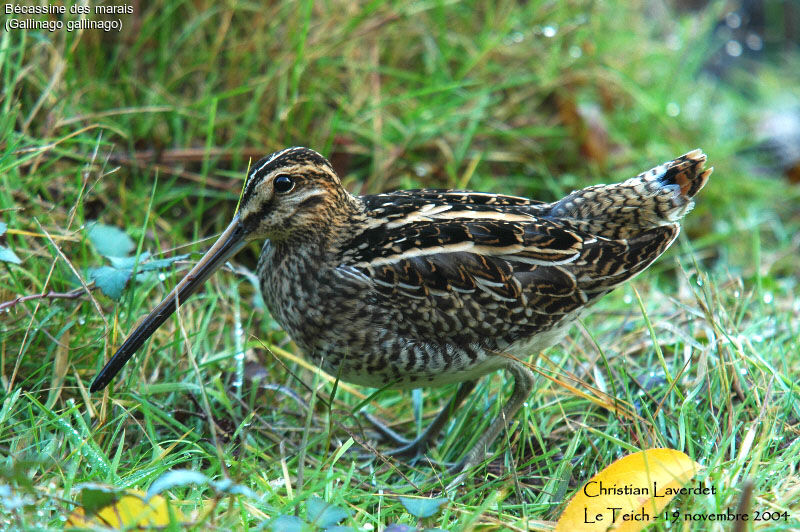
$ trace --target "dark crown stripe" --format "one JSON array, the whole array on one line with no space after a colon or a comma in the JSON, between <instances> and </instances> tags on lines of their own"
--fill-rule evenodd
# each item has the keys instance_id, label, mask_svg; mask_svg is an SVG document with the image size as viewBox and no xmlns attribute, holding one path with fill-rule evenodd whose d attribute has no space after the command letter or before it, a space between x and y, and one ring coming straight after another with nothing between
<instances>
[{"instance_id":1,"label":"dark crown stripe","mask_svg":"<svg viewBox=\"0 0 800 532\"><path fill-rule=\"evenodd\" d=\"M256 186L271 174L281 169L296 166L300 166L317 174L322 173L335 176L333 169L328 161L321 155L315 151L304 147L292 147L274 153L257 161L253 166L244 188L241 204L244 204L251 199Z\"/></svg>"}]
</instances>

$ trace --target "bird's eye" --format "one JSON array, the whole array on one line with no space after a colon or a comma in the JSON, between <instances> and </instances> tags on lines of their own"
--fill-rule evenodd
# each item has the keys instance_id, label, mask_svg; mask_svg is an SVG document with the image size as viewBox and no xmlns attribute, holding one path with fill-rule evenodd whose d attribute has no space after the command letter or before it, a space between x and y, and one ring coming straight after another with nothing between
<instances>
[{"instance_id":1,"label":"bird's eye","mask_svg":"<svg viewBox=\"0 0 800 532\"><path fill-rule=\"evenodd\" d=\"M281 193L286 193L292 190L294 186L294 182L292 178L286 175L280 175L275 178L273 185L276 192Z\"/></svg>"}]
</instances>

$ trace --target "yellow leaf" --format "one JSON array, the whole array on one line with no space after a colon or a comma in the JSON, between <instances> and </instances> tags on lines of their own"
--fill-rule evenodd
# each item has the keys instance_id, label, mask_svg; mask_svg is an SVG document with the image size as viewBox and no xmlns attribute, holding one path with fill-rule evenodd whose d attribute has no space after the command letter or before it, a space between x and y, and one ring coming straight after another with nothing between
<instances>
[{"instance_id":1,"label":"yellow leaf","mask_svg":"<svg viewBox=\"0 0 800 532\"><path fill-rule=\"evenodd\" d=\"M156 526L165 526L170 524L170 512L165 499L157 494L146 501L144 492L132 490L121 496L118 500L99 510L96 514L87 516L82 508L78 508L71 514L66 523L66 527L87 528L93 528L102 527L112 529L122 529L126 530L146 528ZM185 519L178 509L172 508L172 514L179 522Z\"/></svg>"},{"instance_id":2,"label":"yellow leaf","mask_svg":"<svg viewBox=\"0 0 800 532\"><path fill-rule=\"evenodd\" d=\"M661 518L660 513L675 495L688 493L697 494L711 493L707 486L683 487L702 466L681 452L669 449L652 449L625 456L610 465L587 481L572 499L558 521L555 532L581 532L613 530L617 532L637 532Z\"/></svg>"}]
</instances>

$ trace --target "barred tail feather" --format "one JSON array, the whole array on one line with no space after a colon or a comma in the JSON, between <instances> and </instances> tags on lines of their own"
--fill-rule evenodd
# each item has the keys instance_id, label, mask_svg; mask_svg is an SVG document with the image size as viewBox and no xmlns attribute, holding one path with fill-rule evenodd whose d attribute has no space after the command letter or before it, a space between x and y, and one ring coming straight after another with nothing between
<instances>
[{"instance_id":1,"label":"barred tail feather","mask_svg":"<svg viewBox=\"0 0 800 532\"><path fill-rule=\"evenodd\" d=\"M549 216L569 221L576 229L607 238L627 238L643 230L676 223L693 207L692 197L702 190L714 168L704 169L706 157L702 150L697 149L623 182L609 185L595 185L573 192L561 200L551 205Z\"/></svg>"}]
</instances>

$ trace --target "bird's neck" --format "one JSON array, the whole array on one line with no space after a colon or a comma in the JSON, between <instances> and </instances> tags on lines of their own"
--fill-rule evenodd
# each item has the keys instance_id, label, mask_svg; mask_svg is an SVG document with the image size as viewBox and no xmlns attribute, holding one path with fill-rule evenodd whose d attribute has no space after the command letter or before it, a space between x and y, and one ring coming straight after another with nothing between
<instances>
[{"instance_id":1,"label":"bird's neck","mask_svg":"<svg viewBox=\"0 0 800 532\"><path fill-rule=\"evenodd\" d=\"M294 227L284 235L277 235L269 240L270 253L272 261L277 263L287 260L312 263L321 268L339 255L340 247L365 221L365 208L360 199L345 192L342 196L321 206L314 217L314 222Z\"/></svg>"}]
</instances>

